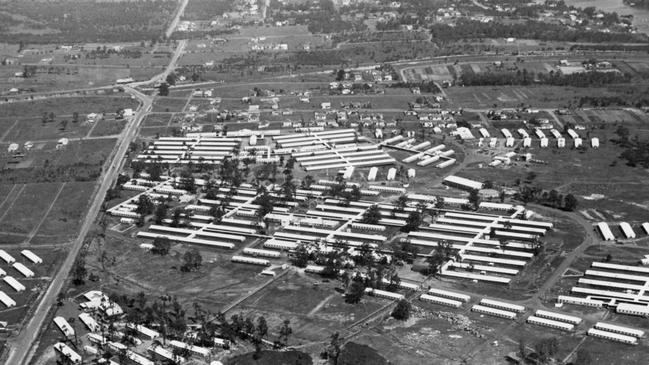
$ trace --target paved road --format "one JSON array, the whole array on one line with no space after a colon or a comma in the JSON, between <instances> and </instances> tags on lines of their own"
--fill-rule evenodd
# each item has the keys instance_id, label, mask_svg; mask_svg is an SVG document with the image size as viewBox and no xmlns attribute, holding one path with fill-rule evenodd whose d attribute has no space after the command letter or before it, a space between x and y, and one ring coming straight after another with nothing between
<instances>
[{"instance_id":1,"label":"paved road","mask_svg":"<svg viewBox=\"0 0 649 365\"><path fill-rule=\"evenodd\" d=\"M188 0L181 0L178 10L172 21L169 26L165 32L165 36L167 39L171 37L172 34L176 28L185 9L188 3Z\"/></svg>"},{"instance_id":2,"label":"paved road","mask_svg":"<svg viewBox=\"0 0 649 365\"><path fill-rule=\"evenodd\" d=\"M127 86L126 91L140 99L142 103L135 116L126 127L110 160L100 179L101 183L95 191L94 198L82 224L77 238L72 245L66 259L53 279L27 324L16 338L9 341L9 351L5 365L28 364L31 356L31 348L35 343L49 311L55 303L58 294L62 289L81 249L85 238L100 210L106 193L119 172L123 158L132 140L136 137L138 129L146 114L151 110L152 102L151 98Z\"/></svg>"},{"instance_id":3,"label":"paved road","mask_svg":"<svg viewBox=\"0 0 649 365\"><path fill-rule=\"evenodd\" d=\"M150 80L134 82L127 85L132 88L153 84L157 82L163 82L169 74L175 70L177 62L182 54L187 44L187 40L179 40L176 48L169 63L166 68L162 73L152 77Z\"/></svg>"}]
</instances>

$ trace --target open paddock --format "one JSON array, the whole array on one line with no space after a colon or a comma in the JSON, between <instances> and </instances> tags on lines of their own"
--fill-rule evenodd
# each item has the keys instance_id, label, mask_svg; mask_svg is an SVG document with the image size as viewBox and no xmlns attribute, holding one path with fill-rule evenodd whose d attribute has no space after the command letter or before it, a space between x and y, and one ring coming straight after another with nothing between
<instances>
[{"instance_id":1,"label":"open paddock","mask_svg":"<svg viewBox=\"0 0 649 365\"><path fill-rule=\"evenodd\" d=\"M254 96L253 88L257 87L262 90L269 90L282 97L291 97L298 98L298 95L291 95L291 93L297 93L307 91L314 93L320 93L320 88L328 88L328 82L302 82L299 80L285 80L281 81L262 81L255 83L230 83L226 84L220 83L209 84L196 87L205 90L213 89L213 95L226 99L229 98L234 98L238 100L245 96ZM175 92L180 92L181 89L171 89ZM329 75L328 80L333 80L333 76ZM187 86L192 88L192 85Z\"/></svg>"},{"instance_id":2,"label":"open paddock","mask_svg":"<svg viewBox=\"0 0 649 365\"><path fill-rule=\"evenodd\" d=\"M95 182L67 182L63 188L60 194L37 233L35 241L46 243L54 243L52 235L59 241L70 239L74 237L84 216L95 186Z\"/></svg>"},{"instance_id":3,"label":"open paddock","mask_svg":"<svg viewBox=\"0 0 649 365\"><path fill-rule=\"evenodd\" d=\"M649 207L649 192L641 188L644 184L639 175L638 178L629 179L629 171L626 171L627 181L623 182L616 179L610 179L613 181L603 181L599 183L578 182L572 183L565 188L579 198L579 210L587 210L587 213L596 220L599 218L597 213L588 213L588 210L594 209L606 218L610 220L620 220L627 219L633 221L644 221L649 220L649 213L646 208Z\"/></svg>"},{"instance_id":4,"label":"open paddock","mask_svg":"<svg viewBox=\"0 0 649 365\"><path fill-rule=\"evenodd\" d=\"M71 141L68 146L57 151L58 156L54 157L50 162L54 162L55 165L68 165L82 162L86 164L100 165L104 163L110 154L116 142L116 138L103 138L101 139L75 141Z\"/></svg>"},{"instance_id":5,"label":"open paddock","mask_svg":"<svg viewBox=\"0 0 649 365\"><path fill-rule=\"evenodd\" d=\"M28 78L19 78L11 77L17 72L23 72L23 66L10 66L0 72L0 94L6 94L6 91L14 87L23 90L28 90L36 92L48 92L60 90L69 90L87 87L87 88L113 85L118 78L133 77L142 80L149 74L153 75L152 69L148 68L134 68L130 69L126 66L118 67L103 68L95 66L71 66L75 70L69 73L65 72L57 74L39 73L32 77Z\"/></svg>"},{"instance_id":6,"label":"open paddock","mask_svg":"<svg viewBox=\"0 0 649 365\"><path fill-rule=\"evenodd\" d=\"M648 62L636 61L623 61L622 64L626 64L627 66L631 68L635 71L644 73L649 72L649 64ZM617 61L616 64L618 63Z\"/></svg>"},{"instance_id":7,"label":"open paddock","mask_svg":"<svg viewBox=\"0 0 649 365\"><path fill-rule=\"evenodd\" d=\"M603 124L617 128L617 125L621 124L630 129L642 129L646 128L649 121L649 118L645 115L641 115L632 111L623 109L587 109L581 111L592 123L594 127L599 127Z\"/></svg>"},{"instance_id":8,"label":"open paddock","mask_svg":"<svg viewBox=\"0 0 649 365\"><path fill-rule=\"evenodd\" d=\"M46 166L51 170L54 166L69 167L76 164L80 164L84 166L76 166L81 170L76 170L80 179L88 178L91 169L96 168L94 172L99 171L99 165L103 164L114 147L115 139L105 138L89 140L77 140L71 141L64 148L56 149L56 141L35 143L34 148L26 152L18 164L9 164L10 156L0 153L0 166L9 167L0 180L10 182L33 182L35 178L39 181L47 181L46 176L51 180L57 181L68 180L70 176L57 174L50 171L44 172L39 170Z\"/></svg>"},{"instance_id":9,"label":"open paddock","mask_svg":"<svg viewBox=\"0 0 649 365\"><path fill-rule=\"evenodd\" d=\"M192 94L193 90L188 88L192 86L192 84L186 84L188 85L180 84L176 84L175 88L170 88L168 97L181 98L187 98Z\"/></svg>"},{"instance_id":10,"label":"open paddock","mask_svg":"<svg viewBox=\"0 0 649 365\"><path fill-rule=\"evenodd\" d=\"M590 354L594 364L610 364L615 363L622 364L640 364L644 363L649 355L649 348L646 346L636 346L626 345L604 339L596 338L588 336L580 347L582 349L586 351Z\"/></svg>"},{"instance_id":11,"label":"open paddock","mask_svg":"<svg viewBox=\"0 0 649 365\"><path fill-rule=\"evenodd\" d=\"M426 65L404 68L400 70L400 73L404 79L409 82L436 81L436 82L449 81L453 81L453 75L450 70L453 66L447 65L439 65Z\"/></svg>"},{"instance_id":12,"label":"open paddock","mask_svg":"<svg viewBox=\"0 0 649 365\"><path fill-rule=\"evenodd\" d=\"M411 319L403 323L390 319L369 331L364 332L356 338L355 342L367 345L377 350L383 356L392 363L397 364L430 363L432 359L441 364L462 363L498 363L506 354L511 346L499 339L499 347L485 345L492 339L488 332L487 328L477 321L471 320L463 313L459 314L454 311L432 311L422 307L417 302L415 306L416 314ZM470 334L441 316L458 317L464 324L468 320L471 327L489 338L478 338Z\"/></svg>"},{"instance_id":13,"label":"open paddock","mask_svg":"<svg viewBox=\"0 0 649 365\"><path fill-rule=\"evenodd\" d=\"M1 142L12 143L19 143L29 141L50 140L54 140L62 138L72 138L85 136L90 130L92 126L84 121L76 123L69 122L63 131L61 123L62 118L57 117L57 121L50 123L43 124L41 117L26 117L28 118L5 119L0 121L0 125L3 129L4 138ZM65 119L70 120L67 116Z\"/></svg>"},{"instance_id":14,"label":"open paddock","mask_svg":"<svg viewBox=\"0 0 649 365\"><path fill-rule=\"evenodd\" d=\"M246 265L230 262L231 253L198 245L190 245L174 244L169 255L165 256L155 255L139 247L144 240L136 238L131 239L110 231L105 244L106 249L115 259L115 263L108 268L110 278L104 283L107 289L134 295L145 289L153 295L165 293L178 296L181 301L189 305L193 301L201 302L207 310L219 311L227 304L248 293L250 289L263 284L268 280L267 276L257 275L263 270L260 266ZM182 264L182 254L191 248L198 248L203 258L203 264L198 272L184 273L178 269ZM89 255L86 262L94 270L100 270L99 255Z\"/></svg>"},{"instance_id":15,"label":"open paddock","mask_svg":"<svg viewBox=\"0 0 649 365\"><path fill-rule=\"evenodd\" d=\"M154 101L152 110L155 114L155 112L182 112L184 107L187 102L188 101L184 98L157 97Z\"/></svg>"},{"instance_id":16,"label":"open paddock","mask_svg":"<svg viewBox=\"0 0 649 365\"><path fill-rule=\"evenodd\" d=\"M144 137L168 136L172 134L171 133L168 127L164 126L155 126L153 127L141 127L139 131L139 136Z\"/></svg>"},{"instance_id":17,"label":"open paddock","mask_svg":"<svg viewBox=\"0 0 649 365\"><path fill-rule=\"evenodd\" d=\"M129 108L136 109L138 105L136 101L122 94L111 94L91 96L50 98L49 99L3 104L1 117L28 117L41 118L44 113L54 113L56 120L59 121L65 119L70 120L74 112L79 113L80 119L87 114L92 113L114 113L117 109L124 108Z\"/></svg>"},{"instance_id":18,"label":"open paddock","mask_svg":"<svg viewBox=\"0 0 649 365\"><path fill-rule=\"evenodd\" d=\"M333 290L333 284L322 282L320 277L308 274L304 276L297 273L289 273L288 275L263 289L232 309L230 313L237 313L241 311L260 311L284 319L290 317L295 336L302 339L312 340L320 340L325 336L322 334L341 329L341 325L348 325L361 319L380 308L383 304L375 298L365 296L359 304L346 304L342 295ZM295 306L296 300L300 302L300 306Z\"/></svg>"},{"instance_id":19,"label":"open paddock","mask_svg":"<svg viewBox=\"0 0 649 365\"><path fill-rule=\"evenodd\" d=\"M53 203L54 199L62 188L62 183L40 183L36 184L27 184L11 205L4 212L0 214L0 226L4 232L27 235L32 230L38 227L40 221L47 210Z\"/></svg>"},{"instance_id":20,"label":"open paddock","mask_svg":"<svg viewBox=\"0 0 649 365\"><path fill-rule=\"evenodd\" d=\"M614 96L614 93L604 88L579 88L552 86L535 85L530 86L483 86L461 87L451 87L445 90L452 105L456 107L461 106L467 108L493 108L495 104L498 107L517 107L522 103L536 107L541 107L554 108L566 105L570 100L577 99L583 96Z\"/></svg>"},{"instance_id":21,"label":"open paddock","mask_svg":"<svg viewBox=\"0 0 649 365\"><path fill-rule=\"evenodd\" d=\"M147 115L144 120L142 126L143 128L152 127L158 127L167 126L170 122L170 121L173 116L172 114L156 114L152 113Z\"/></svg>"},{"instance_id":22,"label":"open paddock","mask_svg":"<svg viewBox=\"0 0 649 365\"><path fill-rule=\"evenodd\" d=\"M90 136L94 137L101 136L108 136L120 134L128 122L124 119L116 120L113 118L107 118L100 120L97 124L92 130Z\"/></svg>"}]
</instances>

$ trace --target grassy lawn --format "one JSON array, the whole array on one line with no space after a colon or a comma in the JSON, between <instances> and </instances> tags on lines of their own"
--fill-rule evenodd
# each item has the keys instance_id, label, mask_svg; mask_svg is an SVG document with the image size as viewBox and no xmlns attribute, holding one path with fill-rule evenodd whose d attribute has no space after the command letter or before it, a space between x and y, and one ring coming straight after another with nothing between
<instances>
[{"instance_id":1,"label":"grassy lawn","mask_svg":"<svg viewBox=\"0 0 649 365\"><path fill-rule=\"evenodd\" d=\"M153 112L181 112L187 101L186 99L182 99L163 97L159 97L154 100L153 106Z\"/></svg>"},{"instance_id":2,"label":"grassy lawn","mask_svg":"<svg viewBox=\"0 0 649 365\"><path fill-rule=\"evenodd\" d=\"M92 126L84 122L72 123L68 123L65 130L61 130L61 126L60 122L49 123L43 124L41 118L35 117L33 118L23 118L15 120L8 119L0 122L8 128L4 130L8 132L4 140L6 142L19 143L27 141L52 140L63 138L71 138L85 136Z\"/></svg>"},{"instance_id":3,"label":"grassy lawn","mask_svg":"<svg viewBox=\"0 0 649 365\"><path fill-rule=\"evenodd\" d=\"M128 122L124 119L120 120L116 120L112 118L107 118L95 123L99 123L97 124L92 131L91 136L95 137L96 136L106 136L120 134Z\"/></svg>"},{"instance_id":4,"label":"grassy lawn","mask_svg":"<svg viewBox=\"0 0 649 365\"><path fill-rule=\"evenodd\" d=\"M59 183L41 183L37 184L28 184L11 208L6 211L4 217L0 220L0 224L3 228L3 231L24 234L28 233L36 226L51 203L56 193L62 184Z\"/></svg>"},{"instance_id":5,"label":"grassy lawn","mask_svg":"<svg viewBox=\"0 0 649 365\"><path fill-rule=\"evenodd\" d=\"M103 96L83 97L75 97L53 98L43 100L8 104L3 105L1 117L28 117L41 118L44 112L53 112L57 120L70 119L74 112L78 112L81 119L85 114L94 113L113 113L120 108L137 108L137 102L129 97L123 96L113 96L101 95Z\"/></svg>"},{"instance_id":6,"label":"grassy lawn","mask_svg":"<svg viewBox=\"0 0 649 365\"><path fill-rule=\"evenodd\" d=\"M605 88L578 88L551 86L474 86L472 87L452 87L445 90L450 102L454 107L479 108L494 108L495 104L497 108L512 107L516 107L522 104L529 105L536 107L542 107L557 108L565 106L569 101L585 96L594 96L598 95L607 96L613 96L615 93Z\"/></svg>"},{"instance_id":7,"label":"grassy lawn","mask_svg":"<svg viewBox=\"0 0 649 365\"><path fill-rule=\"evenodd\" d=\"M85 212L95 186L95 182L68 182L65 186L51 211L37 233L37 236L54 236L62 238L73 238L76 234L82 219L85 217ZM50 241L47 237L42 237L43 240Z\"/></svg>"},{"instance_id":8,"label":"grassy lawn","mask_svg":"<svg viewBox=\"0 0 649 365\"><path fill-rule=\"evenodd\" d=\"M145 127L149 127L166 126L169 122L171 115L167 114L148 114L143 122L142 126Z\"/></svg>"}]
</instances>

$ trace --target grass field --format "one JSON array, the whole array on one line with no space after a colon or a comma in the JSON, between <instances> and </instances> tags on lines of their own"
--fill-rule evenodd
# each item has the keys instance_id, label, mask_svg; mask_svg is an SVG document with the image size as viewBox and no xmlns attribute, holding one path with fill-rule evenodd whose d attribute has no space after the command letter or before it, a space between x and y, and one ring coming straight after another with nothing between
<instances>
[{"instance_id":1,"label":"grass field","mask_svg":"<svg viewBox=\"0 0 649 365\"><path fill-rule=\"evenodd\" d=\"M613 96L615 93L604 88L578 88L551 86L481 86L479 87L451 87L445 90L451 105L456 107L461 106L467 108L494 108L517 107L521 105L530 105L534 107L548 107L552 108L565 107L569 102L584 96L593 96L597 95L608 96Z\"/></svg>"},{"instance_id":2,"label":"grass field","mask_svg":"<svg viewBox=\"0 0 649 365\"><path fill-rule=\"evenodd\" d=\"M159 97L155 99L153 106L153 112L179 112L183 111L183 108L187 102L187 99L179 98Z\"/></svg>"},{"instance_id":3,"label":"grass field","mask_svg":"<svg viewBox=\"0 0 649 365\"><path fill-rule=\"evenodd\" d=\"M165 114L148 114L145 118L142 125L144 127L150 127L167 126L169 123L170 119L173 115Z\"/></svg>"},{"instance_id":4,"label":"grass field","mask_svg":"<svg viewBox=\"0 0 649 365\"><path fill-rule=\"evenodd\" d=\"M60 242L66 239L72 238L76 233L84 216L89 200L94 189L95 183L91 182L70 182L65 184L59 196L44 222L38 231L35 240L45 243L57 243L52 242L53 238Z\"/></svg>"},{"instance_id":5,"label":"grass field","mask_svg":"<svg viewBox=\"0 0 649 365\"><path fill-rule=\"evenodd\" d=\"M0 117L28 117L28 116L40 118L43 114L52 112L58 120L67 119L69 120L74 112L78 112L82 118L82 116L89 113L113 113L120 108L136 108L138 103L129 97L123 96L117 94L112 96L110 95L79 97L73 97L51 98L37 101L23 102L4 104L2 108L2 113Z\"/></svg>"},{"instance_id":6,"label":"grass field","mask_svg":"<svg viewBox=\"0 0 649 365\"><path fill-rule=\"evenodd\" d=\"M168 129L165 125L165 127L142 127L139 132L139 135L143 137L154 137L157 135L163 136L167 136L168 134Z\"/></svg>"},{"instance_id":7,"label":"grass field","mask_svg":"<svg viewBox=\"0 0 649 365\"><path fill-rule=\"evenodd\" d=\"M0 225L3 231L11 233L28 234L32 229L36 228L43 215L47 210L61 187L60 183L43 183L39 184L27 184L21 193L8 209L1 214Z\"/></svg>"},{"instance_id":8,"label":"grass field","mask_svg":"<svg viewBox=\"0 0 649 365\"><path fill-rule=\"evenodd\" d=\"M99 136L104 136L115 135L120 134L128 122L124 119L120 120L116 120L113 118L107 118L95 123L98 123L92 130L90 136L94 137Z\"/></svg>"},{"instance_id":9,"label":"grass field","mask_svg":"<svg viewBox=\"0 0 649 365\"><path fill-rule=\"evenodd\" d=\"M107 290L124 291L134 294L144 289L151 294L158 293L167 293L176 295L184 301L197 301L216 312L224 304L244 294L251 288L265 282L267 278L259 276L260 268L234 264L229 261L231 252L199 247L203 258L203 265L199 273L183 273L178 270L182 260L181 255L189 246L176 245L169 256L156 256L139 248L140 239L126 239L119 235L110 233L104 248L116 261L107 269L113 275L109 281L105 283ZM98 257L91 255L88 259L88 264L96 269L100 266L97 261ZM146 265L140 264L147 261Z\"/></svg>"},{"instance_id":10,"label":"grass field","mask_svg":"<svg viewBox=\"0 0 649 365\"><path fill-rule=\"evenodd\" d=\"M53 140L61 138L72 138L85 136L91 128L89 124L84 122L72 123L68 123L65 130L61 130L61 122L56 122L43 124L41 118L35 118L7 119L0 121L0 125L5 126L3 142L19 143L29 141L36 141Z\"/></svg>"}]
</instances>

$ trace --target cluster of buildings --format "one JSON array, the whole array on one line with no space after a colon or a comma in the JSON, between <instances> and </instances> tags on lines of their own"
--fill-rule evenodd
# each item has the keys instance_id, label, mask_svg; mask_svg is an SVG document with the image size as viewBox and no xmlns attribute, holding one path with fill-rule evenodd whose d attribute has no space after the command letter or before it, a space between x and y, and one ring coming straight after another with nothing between
<instances>
[{"instance_id":1,"label":"cluster of buildings","mask_svg":"<svg viewBox=\"0 0 649 365\"><path fill-rule=\"evenodd\" d=\"M577 285L571 289L571 295L559 296L557 302L594 307L608 307L619 313L640 316L649 316L649 296L646 295L646 291L649 286L649 268L644 267L603 262L592 262L591 268L585 271L582 277L577 280Z\"/></svg>"},{"instance_id":2,"label":"cluster of buildings","mask_svg":"<svg viewBox=\"0 0 649 365\"><path fill-rule=\"evenodd\" d=\"M52 345L59 358L72 364L80 364L87 360L94 358L99 359L105 351L124 355L128 362L139 365L152 365L162 362L172 362L181 364L193 359L207 360L219 349L226 348L230 345L225 339L213 337L213 345L209 347L198 346L186 341L196 335L189 330L185 340L169 339L165 340L159 331L142 325L128 322L118 305L110 300L106 295L99 291L90 291L81 296L88 302L82 302L80 306L82 310L78 317L83 328L73 325L62 316L57 316L52 320L66 340ZM127 332L136 335L128 339L134 346L128 346L121 342L127 337ZM74 349L68 345L68 340L81 342ZM111 318L114 327L108 331L108 323L104 318ZM181 351L190 355L186 357L179 355ZM216 361L210 364L221 364ZM110 364L117 364L114 360Z\"/></svg>"},{"instance_id":3,"label":"cluster of buildings","mask_svg":"<svg viewBox=\"0 0 649 365\"><path fill-rule=\"evenodd\" d=\"M0 258L8 265L9 265L19 273L26 279L34 278L35 273L24 264L16 261L16 259L10 254L4 250L0 250ZM17 293L22 292L26 290L26 286L3 269L0 269L0 274L3 278L3 282L10 287ZM32 264L36 265L44 263L42 259L31 251L25 249L19 253ZM17 303L16 300L2 290L0 290L0 301L8 308L15 307Z\"/></svg>"},{"instance_id":4,"label":"cluster of buildings","mask_svg":"<svg viewBox=\"0 0 649 365\"><path fill-rule=\"evenodd\" d=\"M617 239L607 222L600 222L596 224L596 228L599 232L605 241L613 241L617 240ZM623 239L635 239L637 236L632 226L627 222L619 222L619 229L623 235ZM641 224L642 229L645 233L645 234L649 235L649 223L646 222Z\"/></svg>"}]
</instances>

